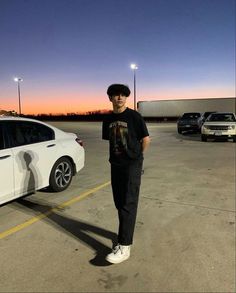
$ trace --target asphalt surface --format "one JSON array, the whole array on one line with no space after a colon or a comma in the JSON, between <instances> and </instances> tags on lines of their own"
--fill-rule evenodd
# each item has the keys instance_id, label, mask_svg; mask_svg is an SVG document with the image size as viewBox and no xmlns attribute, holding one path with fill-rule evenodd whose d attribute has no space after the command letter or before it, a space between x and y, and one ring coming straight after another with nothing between
<instances>
[{"instance_id":1,"label":"asphalt surface","mask_svg":"<svg viewBox=\"0 0 236 293\"><path fill-rule=\"evenodd\" d=\"M86 156L86 166L73 180L69 189L61 193L49 193L44 190L7 204L0 207L0 262L1 266L0 279L0 292L228 292L235 292L235 146L234 142L200 142L200 134L177 135L176 124L162 124L148 123L151 139L151 145L145 157L135 235L130 259L118 265L111 265L104 260L116 238L117 224L117 214L112 200L107 142L101 140L101 123L70 122L53 122L52 124L64 130L79 133L85 144Z\"/></svg>"}]
</instances>

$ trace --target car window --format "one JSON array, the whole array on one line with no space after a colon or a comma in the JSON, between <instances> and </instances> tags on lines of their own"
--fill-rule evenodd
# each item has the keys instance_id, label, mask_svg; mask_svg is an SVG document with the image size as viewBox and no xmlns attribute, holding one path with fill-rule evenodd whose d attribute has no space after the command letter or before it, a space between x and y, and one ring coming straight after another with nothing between
<instances>
[{"instance_id":1,"label":"car window","mask_svg":"<svg viewBox=\"0 0 236 293\"><path fill-rule=\"evenodd\" d=\"M35 122L21 121L10 121L8 124L8 132L10 135L11 141L13 146L18 146L30 144L37 143L50 140L53 140L55 137L54 131L50 128L44 125Z\"/></svg>"},{"instance_id":2,"label":"car window","mask_svg":"<svg viewBox=\"0 0 236 293\"><path fill-rule=\"evenodd\" d=\"M209 117L208 121L216 121L218 122L223 121L230 122L234 122L236 121L234 115L229 113L230 114L213 114L210 116Z\"/></svg>"},{"instance_id":3,"label":"car window","mask_svg":"<svg viewBox=\"0 0 236 293\"><path fill-rule=\"evenodd\" d=\"M3 132L3 128L1 124L0 125L0 150L4 149L4 141Z\"/></svg>"}]
</instances>

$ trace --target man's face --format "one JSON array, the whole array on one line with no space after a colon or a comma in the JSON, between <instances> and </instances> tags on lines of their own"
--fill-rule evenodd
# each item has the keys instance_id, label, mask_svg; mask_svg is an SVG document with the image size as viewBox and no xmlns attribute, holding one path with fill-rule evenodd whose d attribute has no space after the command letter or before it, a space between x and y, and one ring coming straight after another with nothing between
<instances>
[{"instance_id":1,"label":"man's face","mask_svg":"<svg viewBox=\"0 0 236 293\"><path fill-rule=\"evenodd\" d=\"M111 101L114 107L118 109L125 107L127 97L122 94L118 95L116 95L111 97Z\"/></svg>"}]
</instances>

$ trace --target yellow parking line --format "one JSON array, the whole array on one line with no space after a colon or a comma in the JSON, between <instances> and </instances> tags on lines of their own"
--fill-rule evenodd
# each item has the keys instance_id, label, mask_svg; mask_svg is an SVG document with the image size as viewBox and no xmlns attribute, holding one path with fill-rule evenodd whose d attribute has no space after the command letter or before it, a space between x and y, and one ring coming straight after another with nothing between
<instances>
[{"instance_id":1,"label":"yellow parking line","mask_svg":"<svg viewBox=\"0 0 236 293\"><path fill-rule=\"evenodd\" d=\"M45 218L54 212L59 210L64 207L72 205L72 204L81 200L95 192L109 185L110 183L110 181L105 183L87 191L80 195L53 208L48 211L30 219L25 222L7 230L0 233L0 239L2 239L8 236L25 228Z\"/></svg>"}]
</instances>

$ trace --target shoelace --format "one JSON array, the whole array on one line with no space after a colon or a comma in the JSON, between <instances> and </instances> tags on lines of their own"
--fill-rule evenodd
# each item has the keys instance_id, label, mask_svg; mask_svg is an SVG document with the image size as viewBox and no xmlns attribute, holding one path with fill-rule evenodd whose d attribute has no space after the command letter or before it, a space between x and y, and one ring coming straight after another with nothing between
<instances>
[{"instance_id":1,"label":"shoelace","mask_svg":"<svg viewBox=\"0 0 236 293\"><path fill-rule=\"evenodd\" d=\"M115 255L120 249L120 245L118 245L114 247L113 252Z\"/></svg>"}]
</instances>

